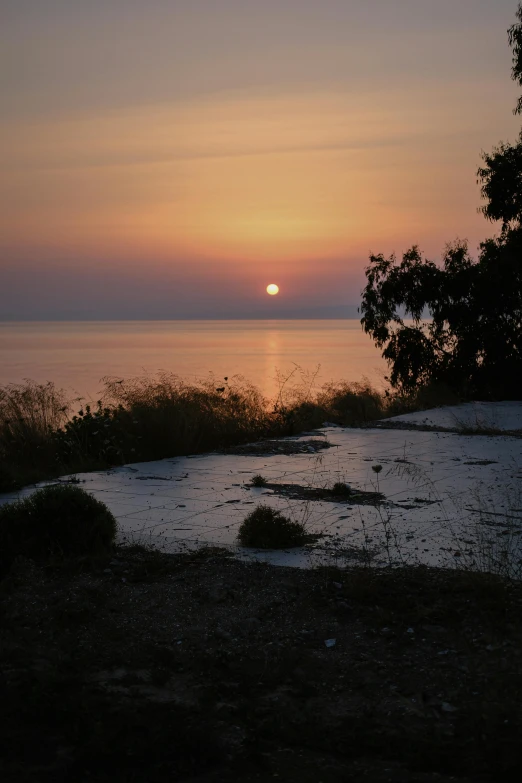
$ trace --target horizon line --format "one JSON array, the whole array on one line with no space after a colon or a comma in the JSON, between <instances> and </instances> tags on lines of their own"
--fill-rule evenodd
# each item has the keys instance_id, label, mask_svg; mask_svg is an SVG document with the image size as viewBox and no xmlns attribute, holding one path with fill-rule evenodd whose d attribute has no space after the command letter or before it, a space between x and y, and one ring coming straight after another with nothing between
<instances>
[{"instance_id":1,"label":"horizon line","mask_svg":"<svg viewBox=\"0 0 522 783\"><path fill-rule=\"evenodd\" d=\"M121 322L160 322L183 321L301 321L323 321L327 320L334 321L359 321L360 319L354 316L343 316L298 316L276 317L261 317L249 316L243 317L239 316L224 317L220 316L216 317L196 317L150 318L146 317L128 318L123 317L117 318L102 317L96 318L22 318L8 318L0 319L0 324L23 323L72 323Z\"/></svg>"}]
</instances>

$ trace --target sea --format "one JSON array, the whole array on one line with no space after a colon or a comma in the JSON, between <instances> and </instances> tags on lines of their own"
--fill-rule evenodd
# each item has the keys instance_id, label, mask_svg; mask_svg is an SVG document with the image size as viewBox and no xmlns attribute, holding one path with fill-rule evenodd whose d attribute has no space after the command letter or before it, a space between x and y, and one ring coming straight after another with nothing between
<instances>
[{"instance_id":1,"label":"sea","mask_svg":"<svg viewBox=\"0 0 522 783\"><path fill-rule=\"evenodd\" d=\"M282 384L310 383L314 389L330 381L359 381L366 379L379 388L385 387L386 364L369 336L364 333L358 320L211 320L25 322L0 322L0 386L22 383L26 378L40 383L50 381L65 390L71 399L96 400L102 395L104 377L126 379L165 371L173 373L188 381L207 378L212 373L219 384L239 374L256 385L268 398L276 399Z\"/></svg>"}]
</instances>

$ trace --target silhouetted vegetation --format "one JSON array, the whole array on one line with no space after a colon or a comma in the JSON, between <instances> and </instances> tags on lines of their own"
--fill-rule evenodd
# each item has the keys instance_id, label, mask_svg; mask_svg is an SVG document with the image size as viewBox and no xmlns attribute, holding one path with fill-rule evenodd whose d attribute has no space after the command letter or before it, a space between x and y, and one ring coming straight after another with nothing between
<instances>
[{"instance_id":1,"label":"silhouetted vegetation","mask_svg":"<svg viewBox=\"0 0 522 783\"><path fill-rule=\"evenodd\" d=\"M501 234L481 243L478 260L471 258L466 242L457 241L447 246L441 267L425 258L416 245L405 253L400 264L394 256L372 255L366 273L367 281L361 307L363 329L373 337L391 368L390 380L393 386L406 392L433 382L442 383L466 397L519 399L522 366L522 133L516 145L502 144L491 153L483 155L484 165L478 171L483 196L488 202L481 210L488 220L502 222ZM522 87L522 4L517 11L518 22L509 31L509 40L513 50L513 77ZM515 111L522 113L522 98Z\"/></svg>"},{"instance_id":2,"label":"silhouetted vegetation","mask_svg":"<svg viewBox=\"0 0 522 783\"><path fill-rule=\"evenodd\" d=\"M301 546L306 542L308 537L303 524L289 519L280 512L265 505L260 505L250 513L240 525L238 533L239 542L244 546L266 549L282 549Z\"/></svg>"},{"instance_id":3,"label":"silhouetted vegetation","mask_svg":"<svg viewBox=\"0 0 522 783\"><path fill-rule=\"evenodd\" d=\"M73 405L52 383L40 384L30 381L20 385L11 384L0 389L0 492L15 490L27 484L57 476L129 463L224 449L260 440L296 434L329 423L351 426L364 425L383 417L425 406L424 392L417 390L408 395L379 393L368 384L331 383L314 390L303 380L291 387L287 385L275 403L266 400L256 388L240 377L233 378L223 387L217 386L213 378L191 385L169 372L132 380L106 379L104 397L93 406L85 405L73 416L68 417ZM443 398L437 391L431 400Z\"/></svg>"},{"instance_id":4,"label":"silhouetted vegetation","mask_svg":"<svg viewBox=\"0 0 522 783\"><path fill-rule=\"evenodd\" d=\"M335 482L329 492L334 496L348 496L352 494L352 489L344 482Z\"/></svg>"},{"instance_id":5,"label":"silhouetted vegetation","mask_svg":"<svg viewBox=\"0 0 522 783\"><path fill-rule=\"evenodd\" d=\"M39 384L28 380L25 384L13 384L0 388L0 491L7 491L49 476L58 475L55 471L59 469L57 449L53 434L59 431L67 420L69 405L63 392L55 387L53 383Z\"/></svg>"},{"instance_id":6,"label":"silhouetted vegetation","mask_svg":"<svg viewBox=\"0 0 522 783\"><path fill-rule=\"evenodd\" d=\"M114 542L117 528L115 518L106 506L79 487L61 484L49 486L38 490L29 497L0 507L0 573L8 569L18 555L43 562L51 557L77 557L94 556L107 552Z\"/></svg>"},{"instance_id":7,"label":"silhouetted vegetation","mask_svg":"<svg viewBox=\"0 0 522 783\"><path fill-rule=\"evenodd\" d=\"M256 474L258 475L253 476L251 480L251 485L254 487L259 488L266 487L267 485L267 481L262 475Z\"/></svg>"}]
</instances>

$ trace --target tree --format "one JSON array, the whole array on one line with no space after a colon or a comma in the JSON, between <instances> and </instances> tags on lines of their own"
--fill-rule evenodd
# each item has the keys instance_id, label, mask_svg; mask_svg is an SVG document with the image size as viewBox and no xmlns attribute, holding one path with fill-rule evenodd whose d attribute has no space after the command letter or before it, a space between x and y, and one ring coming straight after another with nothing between
<instances>
[{"instance_id":1,"label":"tree","mask_svg":"<svg viewBox=\"0 0 522 783\"><path fill-rule=\"evenodd\" d=\"M478 171L482 194L488 203L480 209L488 220L502 222L501 236L488 239L480 245L479 259L473 260L465 242L458 241L446 246L441 267L422 256L417 246L412 247L398 263L394 255L387 259L382 255L372 255L366 271L367 284L363 292L361 307L363 328L383 351L383 356L391 367L390 381L395 387L407 392L432 382L442 382L461 394L486 398L521 398L521 391L518 379L522 377L522 132L516 145L501 144L490 154L483 154L484 164ZM513 77L522 87L522 2L517 11L518 22L507 31L513 52ZM514 112L522 113L522 97Z\"/></svg>"},{"instance_id":2,"label":"tree","mask_svg":"<svg viewBox=\"0 0 522 783\"><path fill-rule=\"evenodd\" d=\"M520 3L516 12L518 23L513 24L508 31L508 35L509 45L511 46L513 55L512 78L522 87L522 3ZM522 114L522 96L518 101L513 113Z\"/></svg>"}]
</instances>

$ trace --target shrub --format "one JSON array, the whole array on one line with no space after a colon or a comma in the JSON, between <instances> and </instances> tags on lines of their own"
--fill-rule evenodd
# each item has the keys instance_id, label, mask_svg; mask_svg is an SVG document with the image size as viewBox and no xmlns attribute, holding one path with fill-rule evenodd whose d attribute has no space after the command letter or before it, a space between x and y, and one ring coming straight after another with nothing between
<instances>
[{"instance_id":1,"label":"shrub","mask_svg":"<svg viewBox=\"0 0 522 783\"><path fill-rule=\"evenodd\" d=\"M254 487L260 488L268 486L267 485L267 481L263 476L258 474L258 475L253 476L251 480L251 485Z\"/></svg>"},{"instance_id":2,"label":"shrub","mask_svg":"<svg viewBox=\"0 0 522 783\"><path fill-rule=\"evenodd\" d=\"M265 505L260 505L247 516L240 526L238 534L239 541L243 546L267 549L281 549L301 546L308 540L304 525L284 517L280 512Z\"/></svg>"},{"instance_id":3,"label":"shrub","mask_svg":"<svg viewBox=\"0 0 522 783\"><path fill-rule=\"evenodd\" d=\"M39 490L26 499L5 505L0 508L0 571L7 569L18 555L37 560L44 560L52 556L89 556L103 553L113 544L117 528L115 518L105 505L77 486L63 485L52 485Z\"/></svg>"},{"instance_id":4,"label":"shrub","mask_svg":"<svg viewBox=\"0 0 522 783\"><path fill-rule=\"evenodd\" d=\"M134 450L124 449L124 459L146 460L207 451L257 439L271 433L274 423L267 410L266 401L257 389L240 376L235 376L224 387L218 387L212 375L206 380L190 384L171 373L160 372L153 376L127 380L105 379L104 403L110 409L119 411L121 426Z\"/></svg>"},{"instance_id":5,"label":"shrub","mask_svg":"<svg viewBox=\"0 0 522 783\"><path fill-rule=\"evenodd\" d=\"M325 384L319 393L317 399L318 404L326 411L328 420L350 426L365 424L382 418L387 414L385 397L375 389L371 385L365 378L362 383L354 383L342 382Z\"/></svg>"},{"instance_id":6,"label":"shrub","mask_svg":"<svg viewBox=\"0 0 522 783\"><path fill-rule=\"evenodd\" d=\"M350 487L344 482L336 482L333 486L330 491L332 495L337 496L344 496L351 495L352 491Z\"/></svg>"}]
</instances>

